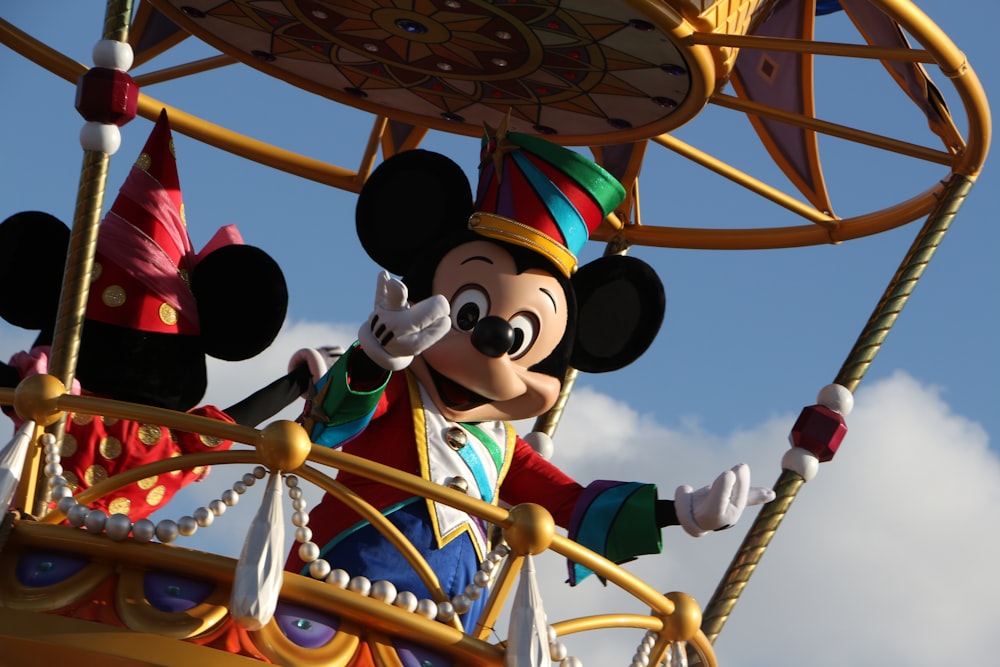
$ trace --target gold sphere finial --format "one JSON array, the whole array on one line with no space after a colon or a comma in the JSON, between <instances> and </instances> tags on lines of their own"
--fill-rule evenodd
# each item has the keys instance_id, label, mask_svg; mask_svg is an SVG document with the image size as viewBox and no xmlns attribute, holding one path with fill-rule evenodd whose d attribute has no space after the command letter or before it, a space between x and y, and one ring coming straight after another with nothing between
<instances>
[{"instance_id":1,"label":"gold sphere finial","mask_svg":"<svg viewBox=\"0 0 1000 667\"><path fill-rule=\"evenodd\" d=\"M14 401L15 412L23 419L32 420L43 426L48 426L57 422L61 414L57 406L58 399L66 393L65 385L56 377L46 374L38 374L27 378L20 382L15 390Z\"/></svg>"},{"instance_id":2,"label":"gold sphere finial","mask_svg":"<svg viewBox=\"0 0 1000 667\"><path fill-rule=\"evenodd\" d=\"M544 552L550 545L555 534L555 523L551 514L542 506L532 503L524 503L511 508L509 513L508 521L503 530L504 538L514 553L521 555L530 554L534 555Z\"/></svg>"},{"instance_id":3,"label":"gold sphere finial","mask_svg":"<svg viewBox=\"0 0 1000 667\"><path fill-rule=\"evenodd\" d=\"M663 618L665 636L672 641L687 641L694 637L700 628L702 620L702 613L700 607L694 598L683 592L670 592L664 596L674 602L675 608L672 614Z\"/></svg>"},{"instance_id":4,"label":"gold sphere finial","mask_svg":"<svg viewBox=\"0 0 1000 667\"><path fill-rule=\"evenodd\" d=\"M261 441L257 451L262 463L273 471L291 472L299 468L305 463L311 448L311 441L305 430L297 423L286 420L280 420L268 424L261 432Z\"/></svg>"}]
</instances>

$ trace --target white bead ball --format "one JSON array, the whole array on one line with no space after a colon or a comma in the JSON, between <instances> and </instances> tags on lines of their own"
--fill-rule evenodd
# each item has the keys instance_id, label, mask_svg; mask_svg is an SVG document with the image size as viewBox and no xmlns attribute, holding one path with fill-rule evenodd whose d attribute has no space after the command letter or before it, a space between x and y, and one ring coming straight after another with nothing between
<instances>
[{"instance_id":1,"label":"white bead ball","mask_svg":"<svg viewBox=\"0 0 1000 667\"><path fill-rule=\"evenodd\" d=\"M343 589L347 586L350 580L350 575L342 569L333 569L325 579L326 583L330 584L338 588Z\"/></svg>"},{"instance_id":2,"label":"white bead ball","mask_svg":"<svg viewBox=\"0 0 1000 667\"><path fill-rule=\"evenodd\" d=\"M52 488L50 492L50 498L59 504L64 498L72 498L72 491L67 485L57 485Z\"/></svg>"},{"instance_id":3,"label":"white bead ball","mask_svg":"<svg viewBox=\"0 0 1000 667\"><path fill-rule=\"evenodd\" d=\"M483 589L474 583L471 583L466 586L463 593L465 596L471 600L478 600L481 596L483 592Z\"/></svg>"},{"instance_id":4,"label":"white bead ball","mask_svg":"<svg viewBox=\"0 0 1000 667\"><path fill-rule=\"evenodd\" d=\"M568 656L568 651L566 645L557 641L550 644L550 656L552 660L561 661Z\"/></svg>"},{"instance_id":5,"label":"white bead ball","mask_svg":"<svg viewBox=\"0 0 1000 667\"><path fill-rule=\"evenodd\" d=\"M209 503L208 507L212 513L216 516L220 516L224 514L226 510L227 506L223 501L219 499L215 499Z\"/></svg>"},{"instance_id":6,"label":"white bead ball","mask_svg":"<svg viewBox=\"0 0 1000 667\"><path fill-rule=\"evenodd\" d=\"M397 590L394 584L387 580L379 580L372 583L371 587L370 596L372 598L391 605L397 596Z\"/></svg>"},{"instance_id":7,"label":"white bead ball","mask_svg":"<svg viewBox=\"0 0 1000 667\"><path fill-rule=\"evenodd\" d=\"M308 541L301 544L298 550L298 556L303 562L310 563L319 558L320 554L320 549L314 542Z\"/></svg>"},{"instance_id":8,"label":"white bead ball","mask_svg":"<svg viewBox=\"0 0 1000 667\"><path fill-rule=\"evenodd\" d=\"M175 541L179 535L178 524L172 520L166 519L157 523L155 530L156 538L161 542L166 544Z\"/></svg>"},{"instance_id":9,"label":"white bead ball","mask_svg":"<svg viewBox=\"0 0 1000 667\"><path fill-rule=\"evenodd\" d=\"M135 541L142 542L148 542L152 540L155 535L155 524L150 520L145 518L136 521L132 527L132 534Z\"/></svg>"},{"instance_id":10,"label":"white bead ball","mask_svg":"<svg viewBox=\"0 0 1000 667\"><path fill-rule=\"evenodd\" d=\"M309 513L302 511L297 511L292 514L291 520L292 524L298 527L304 527L308 525L309 521Z\"/></svg>"},{"instance_id":11,"label":"white bead ball","mask_svg":"<svg viewBox=\"0 0 1000 667\"><path fill-rule=\"evenodd\" d=\"M361 576L356 576L351 578L347 585L347 589L361 595L368 596L371 589L371 582L367 577Z\"/></svg>"},{"instance_id":12,"label":"white bead ball","mask_svg":"<svg viewBox=\"0 0 1000 667\"><path fill-rule=\"evenodd\" d=\"M96 43L92 51L92 58L95 66L126 71L131 68L134 58L133 50L128 43L115 40L101 40Z\"/></svg>"},{"instance_id":13,"label":"white bead ball","mask_svg":"<svg viewBox=\"0 0 1000 667\"><path fill-rule=\"evenodd\" d=\"M60 498L57 506L59 511L63 514L68 516L71 510L78 505L76 499L71 496Z\"/></svg>"},{"instance_id":14,"label":"white bead ball","mask_svg":"<svg viewBox=\"0 0 1000 667\"><path fill-rule=\"evenodd\" d=\"M853 395L847 388L837 384L829 384L821 389L817 397L817 403L846 417L852 411L854 403L854 399Z\"/></svg>"},{"instance_id":15,"label":"white bead ball","mask_svg":"<svg viewBox=\"0 0 1000 667\"><path fill-rule=\"evenodd\" d=\"M568 656L559 663L559 667L583 667L582 661L578 658L574 656Z\"/></svg>"},{"instance_id":16,"label":"white bead ball","mask_svg":"<svg viewBox=\"0 0 1000 667\"><path fill-rule=\"evenodd\" d=\"M121 144L121 135L118 126L110 123L106 124L93 121L87 121L82 128L79 137L81 147L85 150L105 153L111 155L117 152Z\"/></svg>"},{"instance_id":17,"label":"white bead ball","mask_svg":"<svg viewBox=\"0 0 1000 667\"><path fill-rule=\"evenodd\" d=\"M245 493L247 489L247 485L240 481L238 481L233 484L232 488L236 493L241 495Z\"/></svg>"},{"instance_id":18,"label":"white bead ball","mask_svg":"<svg viewBox=\"0 0 1000 667\"><path fill-rule=\"evenodd\" d=\"M433 600L427 599L420 599L418 602L415 610L418 615L429 619L433 619L437 617L437 605Z\"/></svg>"},{"instance_id":19,"label":"white bead ball","mask_svg":"<svg viewBox=\"0 0 1000 667\"><path fill-rule=\"evenodd\" d=\"M117 541L126 540L132 528L132 523L128 515L120 513L115 513L108 517L105 526L105 532L110 539Z\"/></svg>"},{"instance_id":20,"label":"white bead ball","mask_svg":"<svg viewBox=\"0 0 1000 667\"><path fill-rule=\"evenodd\" d=\"M239 494L233 489L228 489L222 493L220 497L223 503L228 506L234 506L238 504L239 500Z\"/></svg>"},{"instance_id":21,"label":"white bead ball","mask_svg":"<svg viewBox=\"0 0 1000 667\"><path fill-rule=\"evenodd\" d=\"M311 541L313 535L313 531L307 526L303 526L301 527L297 527L294 535L297 542L303 543Z\"/></svg>"},{"instance_id":22,"label":"white bead ball","mask_svg":"<svg viewBox=\"0 0 1000 667\"><path fill-rule=\"evenodd\" d=\"M543 458L547 460L552 457L554 450L554 445L550 436L544 432L538 431L534 431L525 435L523 439L531 446L533 450Z\"/></svg>"},{"instance_id":23,"label":"white bead ball","mask_svg":"<svg viewBox=\"0 0 1000 667\"><path fill-rule=\"evenodd\" d=\"M43 469L43 473L46 478L51 478L61 476L64 471L57 458L55 461L51 460L47 463L45 465Z\"/></svg>"},{"instance_id":24,"label":"white bead ball","mask_svg":"<svg viewBox=\"0 0 1000 667\"><path fill-rule=\"evenodd\" d=\"M402 591L397 594L393 604L411 613L415 611L418 605L418 600L415 594L409 591Z\"/></svg>"},{"instance_id":25,"label":"white bead ball","mask_svg":"<svg viewBox=\"0 0 1000 667\"><path fill-rule=\"evenodd\" d=\"M100 533L104 530L107 517L106 513L100 510L93 510L87 514L84 523L85 526L88 531L96 533Z\"/></svg>"},{"instance_id":26,"label":"white bead ball","mask_svg":"<svg viewBox=\"0 0 1000 667\"><path fill-rule=\"evenodd\" d=\"M798 473L802 477L805 482L811 481L816 475L819 467L819 461L817 457L807 450L799 447L793 447L786 451L782 459L781 465L783 469Z\"/></svg>"},{"instance_id":27,"label":"white bead ball","mask_svg":"<svg viewBox=\"0 0 1000 667\"><path fill-rule=\"evenodd\" d=\"M465 593L454 596L451 603L456 613L460 614L464 614L470 610L472 606L472 601Z\"/></svg>"},{"instance_id":28,"label":"white bead ball","mask_svg":"<svg viewBox=\"0 0 1000 667\"><path fill-rule=\"evenodd\" d=\"M83 526L90 510L86 505L76 504L67 511L67 518L70 524L78 528Z\"/></svg>"},{"instance_id":29,"label":"white bead ball","mask_svg":"<svg viewBox=\"0 0 1000 667\"><path fill-rule=\"evenodd\" d=\"M312 578L319 580L323 580L328 576L331 571L331 567L328 561L324 559L317 558L310 563L309 568L309 573Z\"/></svg>"},{"instance_id":30,"label":"white bead ball","mask_svg":"<svg viewBox=\"0 0 1000 667\"><path fill-rule=\"evenodd\" d=\"M456 611L452 603L448 601L444 601L438 604L437 615L436 614L437 619L445 623L449 623L455 618Z\"/></svg>"},{"instance_id":31,"label":"white bead ball","mask_svg":"<svg viewBox=\"0 0 1000 667\"><path fill-rule=\"evenodd\" d=\"M193 517L200 527L210 527L214 521L215 515L209 508L203 506L196 509L193 513Z\"/></svg>"},{"instance_id":32,"label":"white bead ball","mask_svg":"<svg viewBox=\"0 0 1000 667\"><path fill-rule=\"evenodd\" d=\"M181 536L189 537L195 534L198 528L198 522L191 516L183 516L177 520L178 531Z\"/></svg>"}]
</instances>

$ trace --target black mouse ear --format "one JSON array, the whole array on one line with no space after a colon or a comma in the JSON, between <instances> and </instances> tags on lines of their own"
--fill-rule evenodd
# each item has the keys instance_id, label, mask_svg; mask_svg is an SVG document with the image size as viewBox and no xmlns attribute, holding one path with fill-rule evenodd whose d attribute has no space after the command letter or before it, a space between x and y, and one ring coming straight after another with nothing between
<instances>
[{"instance_id":1,"label":"black mouse ear","mask_svg":"<svg viewBox=\"0 0 1000 667\"><path fill-rule=\"evenodd\" d=\"M0 316L13 325L30 330L52 331L56 317L70 234L69 228L57 218L44 212L28 211L15 214L0 223L0 286Z\"/></svg>"},{"instance_id":2,"label":"black mouse ear","mask_svg":"<svg viewBox=\"0 0 1000 667\"><path fill-rule=\"evenodd\" d=\"M576 338L571 358L572 367L582 371L594 373L614 370L624 367L639 357L653 341L662 323L665 307L665 295L661 281L652 268L643 261L627 256L614 255L601 258L580 267L572 278L578 305Z\"/></svg>"},{"instance_id":3,"label":"black mouse ear","mask_svg":"<svg viewBox=\"0 0 1000 667\"><path fill-rule=\"evenodd\" d=\"M358 237L369 256L382 267L397 275L405 275L412 262L419 257L421 248L429 246L434 240L466 227L473 208L472 192L468 179L460 167L446 156L425 150L410 150L395 155L384 161L370 176L361 190L356 207L356 224Z\"/></svg>"},{"instance_id":4,"label":"black mouse ear","mask_svg":"<svg viewBox=\"0 0 1000 667\"><path fill-rule=\"evenodd\" d=\"M191 287L197 301L202 344L207 355L229 361L236 361L250 358L264 350L273 342L285 319L288 299L287 286L283 273L275 261L260 248L243 245L228 245L215 250L199 261L191 277Z\"/></svg>"}]
</instances>

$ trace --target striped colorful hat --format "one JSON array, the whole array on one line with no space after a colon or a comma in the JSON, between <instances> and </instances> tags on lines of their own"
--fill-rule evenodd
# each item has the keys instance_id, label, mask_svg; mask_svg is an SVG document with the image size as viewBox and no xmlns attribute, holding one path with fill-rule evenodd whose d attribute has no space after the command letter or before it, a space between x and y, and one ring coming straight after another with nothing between
<instances>
[{"instance_id":1,"label":"striped colorful hat","mask_svg":"<svg viewBox=\"0 0 1000 667\"><path fill-rule=\"evenodd\" d=\"M87 307L87 318L140 331L194 335L201 333L197 305L189 284L189 277L201 258L222 245L243 243L234 225L221 228L200 253L193 248L187 230L172 137L165 109L161 114L138 159L131 169L112 206L99 227L93 277Z\"/></svg>"},{"instance_id":2,"label":"striped colorful hat","mask_svg":"<svg viewBox=\"0 0 1000 667\"><path fill-rule=\"evenodd\" d=\"M567 277L577 269L577 255L598 225L625 199L625 190L616 178L594 162L573 151L534 136L507 131L502 127L497 131L488 130L482 141L481 158L475 211L470 218L469 227L482 235L516 244L536 251L550 259Z\"/></svg>"}]
</instances>

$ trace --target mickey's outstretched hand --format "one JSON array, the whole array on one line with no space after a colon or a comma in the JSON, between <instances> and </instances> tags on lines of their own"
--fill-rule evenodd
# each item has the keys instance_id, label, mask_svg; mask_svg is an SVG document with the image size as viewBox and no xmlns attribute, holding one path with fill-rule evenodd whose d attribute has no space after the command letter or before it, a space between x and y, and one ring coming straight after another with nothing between
<instances>
[{"instance_id":1,"label":"mickey's outstretched hand","mask_svg":"<svg viewBox=\"0 0 1000 667\"><path fill-rule=\"evenodd\" d=\"M361 348L368 357L379 366L390 371L399 371L409 366L414 356L421 353L442 338L450 329L450 305L442 295L434 295L411 306L407 300L408 294L406 285L383 270L378 276L374 309L367 321L360 327L358 336Z\"/></svg>"},{"instance_id":2,"label":"mickey's outstretched hand","mask_svg":"<svg viewBox=\"0 0 1000 667\"><path fill-rule=\"evenodd\" d=\"M727 528L736 523L747 506L767 503L775 498L774 490L762 487L750 487L750 468L745 464L740 464L721 474L711 485L695 490L690 485L682 485L676 489L674 501L677 518L687 533L693 536L698 537L710 531Z\"/></svg>"}]
</instances>

